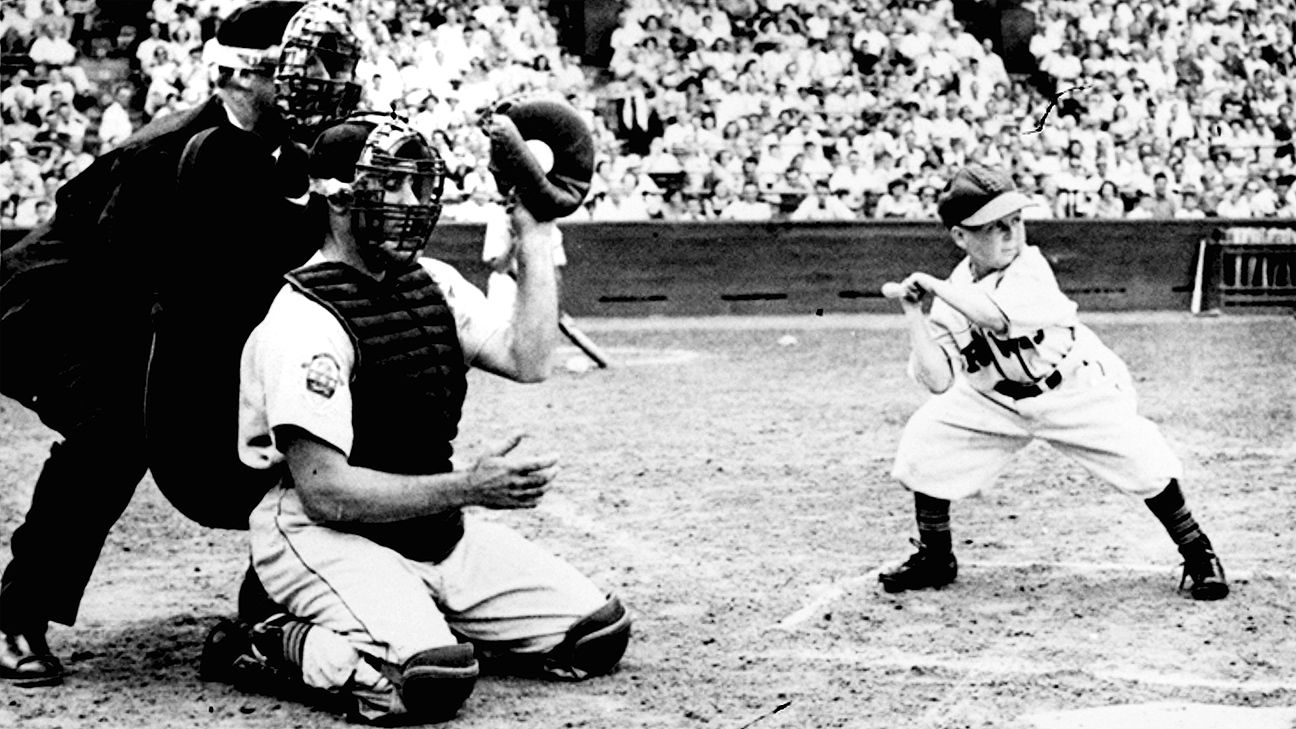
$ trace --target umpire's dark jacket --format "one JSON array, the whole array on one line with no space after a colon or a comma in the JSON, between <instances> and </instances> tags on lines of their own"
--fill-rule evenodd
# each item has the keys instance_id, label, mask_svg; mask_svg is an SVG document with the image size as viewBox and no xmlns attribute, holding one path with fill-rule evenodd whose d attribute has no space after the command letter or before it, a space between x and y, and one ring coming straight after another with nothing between
<instances>
[{"instance_id":1,"label":"umpire's dark jacket","mask_svg":"<svg viewBox=\"0 0 1296 729\"><path fill-rule=\"evenodd\" d=\"M79 432L111 432L104 423L127 422L144 414L146 372L148 443L122 444L124 451L139 446L161 490L187 516L210 526L246 528L246 516L263 485L250 480L261 474L242 468L236 456L239 356L246 337L263 316L287 271L304 263L319 244L318 230L307 224L307 209L286 199L277 176L273 144L233 125L217 96L200 107L151 122L60 189L54 219L2 253L0 273L0 391L34 410L48 426L71 438Z\"/></svg>"}]
</instances>

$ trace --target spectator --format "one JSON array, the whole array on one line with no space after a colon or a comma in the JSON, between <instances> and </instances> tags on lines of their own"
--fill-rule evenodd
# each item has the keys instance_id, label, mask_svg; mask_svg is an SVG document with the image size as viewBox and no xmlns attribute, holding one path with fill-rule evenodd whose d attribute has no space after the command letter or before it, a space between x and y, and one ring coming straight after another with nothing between
<instances>
[{"instance_id":1,"label":"spectator","mask_svg":"<svg viewBox=\"0 0 1296 729\"><path fill-rule=\"evenodd\" d=\"M1276 214L1278 197L1274 189L1268 186L1265 180L1253 177L1247 180L1244 187L1244 195L1247 206L1250 210L1253 217L1272 217Z\"/></svg>"},{"instance_id":2,"label":"spectator","mask_svg":"<svg viewBox=\"0 0 1296 729\"><path fill-rule=\"evenodd\" d=\"M839 164L833 171L828 180L829 187L833 190L847 190L852 196L862 197L865 191L873 187L875 182L872 174L864 167L861 153L857 150L851 150L845 154L845 165Z\"/></svg>"},{"instance_id":3,"label":"spectator","mask_svg":"<svg viewBox=\"0 0 1296 729\"><path fill-rule=\"evenodd\" d=\"M1057 211L1057 201L1058 197L1057 184L1051 177L1036 175L1028 172L1018 175L1018 185L1023 194L1031 199L1032 204L1021 211L1023 220L1029 220L1050 219L1060 217Z\"/></svg>"},{"instance_id":4,"label":"spectator","mask_svg":"<svg viewBox=\"0 0 1296 729\"><path fill-rule=\"evenodd\" d=\"M1280 174L1275 180L1275 216L1285 218L1296 218L1296 175L1290 174Z\"/></svg>"},{"instance_id":5,"label":"spectator","mask_svg":"<svg viewBox=\"0 0 1296 729\"><path fill-rule=\"evenodd\" d=\"M642 192L633 189L623 181L617 181L595 202L591 215L591 220L602 222L612 222L646 220L648 213Z\"/></svg>"},{"instance_id":6,"label":"spectator","mask_svg":"<svg viewBox=\"0 0 1296 729\"><path fill-rule=\"evenodd\" d=\"M1138 196L1134 206L1125 216L1128 220L1151 220L1159 217L1156 202L1154 198L1151 194L1144 194Z\"/></svg>"},{"instance_id":7,"label":"spectator","mask_svg":"<svg viewBox=\"0 0 1296 729\"><path fill-rule=\"evenodd\" d=\"M16 195L20 202L45 198L47 193L39 164L31 158L28 147L19 141L10 141L4 147L5 159L0 162L0 190L4 191L5 196Z\"/></svg>"},{"instance_id":8,"label":"spectator","mask_svg":"<svg viewBox=\"0 0 1296 729\"><path fill-rule=\"evenodd\" d=\"M924 184L920 189L918 195L920 206L919 219L938 219L938 199L940 190L937 186L930 184Z\"/></svg>"},{"instance_id":9,"label":"spectator","mask_svg":"<svg viewBox=\"0 0 1296 729\"><path fill-rule=\"evenodd\" d=\"M767 202L761 199L761 192L756 183L748 182L743 185L740 198L727 204L719 213L718 219L730 221L767 221L773 218L774 212L772 206Z\"/></svg>"},{"instance_id":10,"label":"spectator","mask_svg":"<svg viewBox=\"0 0 1296 729\"><path fill-rule=\"evenodd\" d=\"M1200 200L1201 196L1199 190L1194 187L1186 187L1181 192L1180 204L1173 214L1176 219L1201 219L1207 217L1206 211L1201 208Z\"/></svg>"},{"instance_id":11,"label":"spectator","mask_svg":"<svg viewBox=\"0 0 1296 729\"><path fill-rule=\"evenodd\" d=\"M1252 217L1252 211L1244 194L1243 183L1235 182L1227 186L1220 198L1215 210L1215 215L1220 218L1239 219L1244 219Z\"/></svg>"},{"instance_id":12,"label":"spectator","mask_svg":"<svg viewBox=\"0 0 1296 729\"><path fill-rule=\"evenodd\" d=\"M1125 204L1118 191L1116 184L1109 180L1105 180L1101 184L1096 195L1087 206L1085 216L1097 219L1120 219L1126 216Z\"/></svg>"},{"instance_id":13,"label":"spectator","mask_svg":"<svg viewBox=\"0 0 1296 729\"><path fill-rule=\"evenodd\" d=\"M37 104L36 94L29 84L32 76L27 69L19 67L10 76L8 85L0 93L0 111L3 115L3 120L6 125L28 118L29 114L36 110Z\"/></svg>"},{"instance_id":14,"label":"spectator","mask_svg":"<svg viewBox=\"0 0 1296 729\"><path fill-rule=\"evenodd\" d=\"M887 192L878 199L873 216L880 219L892 218L917 219L922 217L922 209L921 202L909 189L909 178L902 176L894 179L887 185Z\"/></svg>"},{"instance_id":15,"label":"spectator","mask_svg":"<svg viewBox=\"0 0 1296 729\"><path fill-rule=\"evenodd\" d=\"M616 116L616 124L612 128L617 137L625 142L625 153L642 155L648 152L651 140L662 135L664 128L663 123L654 103L655 93L638 77L632 77L629 82L626 92L615 102Z\"/></svg>"},{"instance_id":16,"label":"spectator","mask_svg":"<svg viewBox=\"0 0 1296 729\"><path fill-rule=\"evenodd\" d=\"M494 200L491 193L487 188L479 186L469 191L467 199L446 206L443 213L444 220L455 222L484 224L492 220L498 220L505 216L504 206Z\"/></svg>"},{"instance_id":17,"label":"spectator","mask_svg":"<svg viewBox=\"0 0 1296 729\"><path fill-rule=\"evenodd\" d=\"M648 154L644 157L641 163L642 169L648 174L666 174L683 173L683 168L673 150L667 150L667 137L661 137L651 140ZM684 143L680 142L680 147L686 147Z\"/></svg>"},{"instance_id":18,"label":"spectator","mask_svg":"<svg viewBox=\"0 0 1296 729\"><path fill-rule=\"evenodd\" d=\"M0 198L0 228L7 229L17 228L17 210L19 201L17 195L8 195Z\"/></svg>"},{"instance_id":19,"label":"spectator","mask_svg":"<svg viewBox=\"0 0 1296 729\"><path fill-rule=\"evenodd\" d=\"M117 86L105 107L100 123L99 134L103 151L107 151L116 147L133 133L134 125L129 109L135 92L130 85L124 83Z\"/></svg>"},{"instance_id":20,"label":"spectator","mask_svg":"<svg viewBox=\"0 0 1296 729\"><path fill-rule=\"evenodd\" d=\"M1178 201L1175 195L1169 190L1169 176L1164 172L1157 172L1153 177L1153 185L1151 193L1147 197L1148 203L1152 212L1152 217L1158 219L1173 218L1178 205Z\"/></svg>"},{"instance_id":21,"label":"spectator","mask_svg":"<svg viewBox=\"0 0 1296 729\"><path fill-rule=\"evenodd\" d=\"M61 34L60 27L53 25L44 25L40 30L28 51L28 55L34 63L59 67L71 65L75 61L77 54L76 48L69 42L67 36ZM70 26L67 32L70 36Z\"/></svg>"}]
</instances>

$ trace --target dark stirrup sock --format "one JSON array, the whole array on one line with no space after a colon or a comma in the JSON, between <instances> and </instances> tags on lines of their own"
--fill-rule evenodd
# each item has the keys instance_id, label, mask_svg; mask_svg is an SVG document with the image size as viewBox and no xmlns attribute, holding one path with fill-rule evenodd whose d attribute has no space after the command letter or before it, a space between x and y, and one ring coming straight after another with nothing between
<instances>
[{"instance_id":1,"label":"dark stirrup sock","mask_svg":"<svg viewBox=\"0 0 1296 729\"><path fill-rule=\"evenodd\" d=\"M1174 543L1181 547L1201 539L1209 549L1209 543L1187 506L1181 489L1176 479L1172 479L1161 493L1145 500L1148 507L1163 525Z\"/></svg>"},{"instance_id":2,"label":"dark stirrup sock","mask_svg":"<svg viewBox=\"0 0 1296 729\"><path fill-rule=\"evenodd\" d=\"M916 518L920 541L926 547L937 553L949 553L953 547L950 529L950 501L934 497L915 491L914 495Z\"/></svg>"}]
</instances>

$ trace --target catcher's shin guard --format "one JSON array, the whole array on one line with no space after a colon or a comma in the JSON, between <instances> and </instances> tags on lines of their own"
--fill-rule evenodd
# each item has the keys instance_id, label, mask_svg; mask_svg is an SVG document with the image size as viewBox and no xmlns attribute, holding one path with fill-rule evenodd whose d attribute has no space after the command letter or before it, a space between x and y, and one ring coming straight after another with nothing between
<instances>
[{"instance_id":1,"label":"catcher's shin guard","mask_svg":"<svg viewBox=\"0 0 1296 729\"><path fill-rule=\"evenodd\" d=\"M438 647L422 651L414 655L398 668L389 664L380 666L379 670L397 687L401 701L410 720L436 722L446 721L454 717L472 692L479 674L479 667L471 644L463 644Z\"/></svg>"},{"instance_id":2,"label":"catcher's shin guard","mask_svg":"<svg viewBox=\"0 0 1296 729\"><path fill-rule=\"evenodd\" d=\"M631 633L631 619L619 599L613 596L601 608L577 621L568 631L564 640L546 654L542 669L543 676L557 680L575 681L609 673L617 666L627 648Z\"/></svg>"}]
</instances>

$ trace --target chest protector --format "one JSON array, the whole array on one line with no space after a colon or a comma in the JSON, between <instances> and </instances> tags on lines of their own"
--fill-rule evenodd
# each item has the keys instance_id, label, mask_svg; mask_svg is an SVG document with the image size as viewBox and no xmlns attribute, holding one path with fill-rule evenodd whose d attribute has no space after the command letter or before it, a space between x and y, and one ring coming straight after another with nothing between
<instances>
[{"instance_id":1,"label":"chest protector","mask_svg":"<svg viewBox=\"0 0 1296 729\"><path fill-rule=\"evenodd\" d=\"M412 475L444 473L452 470L451 456L467 387L466 371L453 313L438 287L419 264L388 273L384 281L376 281L344 264L328 262L300 268L287 275L290 285L334 314L349 336L356 352L351 375L353 444L348 460L351 465L392 473ZM418 561L439 562L451 552L463 534L462 511L455 509L442 513L387 523L330 525L360 535Z\"/></svg>"}]
</instances>

